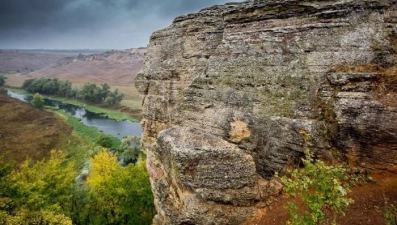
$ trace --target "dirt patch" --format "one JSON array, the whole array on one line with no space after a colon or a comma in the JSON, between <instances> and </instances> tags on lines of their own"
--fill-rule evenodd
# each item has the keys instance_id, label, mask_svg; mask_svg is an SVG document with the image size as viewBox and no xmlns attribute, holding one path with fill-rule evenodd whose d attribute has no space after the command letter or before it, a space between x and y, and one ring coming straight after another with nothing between
<instances>
[{"instance_id":1,"label":"dirt patch","mask_svg":"<svg viewBox=\"0 0 397 225\"><path fill-rule=\"evenodd\" d=\"M33 160L39 160L49 155L51 149L58 148L64 144L63 142L68 139L73 129L67 125L59 118L49 112L32 107L31 105L8 97L4 95L0 95L0 154L4 156L4 161L15 161L17 164L23 161L27 158L31 158Z\"/></svg>"},{"instance_id":2,"label":"dirt patch","mask_svg":"<svg viewBox=\"0 0 397 225\"><path fill-rule=\"evenodd\" d=\"M386 224L386 219L382 216L387 209L387 204L392 204L397 205L397 174L384 171L376 171L370 176L378 182L375 184L369 183L359 186L353 187L349 196L354 199L354 203L348 209L345 216L338 219L337 225L365 225ZM277 201L267 208L263 209L262 213L258 214L257 219L248 225L285 225L289 217L288 213L284 207L288 201L296 201L291 197L284 195L279 197Z\"/></svg>"}]
</instances>

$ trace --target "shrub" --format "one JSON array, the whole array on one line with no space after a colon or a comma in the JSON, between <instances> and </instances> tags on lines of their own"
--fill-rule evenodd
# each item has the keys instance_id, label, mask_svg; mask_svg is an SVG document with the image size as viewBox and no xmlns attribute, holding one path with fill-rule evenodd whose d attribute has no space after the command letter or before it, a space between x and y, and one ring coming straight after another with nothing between
<instances>
[{"instance_id":1,"label":"shrub","mask_svg":"<svg viewBox=\"0 0 397 225\"><path fill-rule=\"evenodd\" d=\"M386 209L383 215L386 220L386 225L397 225L397 207L394 205L392 204L390 204L386 206Z\"/></svg>"},{"instance_id":2,"label":"shrub","mask_svg":"<svg viewBox=\"0 0 397 225\"><path fill-rule=\"evenodd\" d=\"M8 91L6 88L0 87L0 94L5 95L9 92Z\"/></svg>"},{"instance_id":3,"label":"shrub","mask_svg":"<svg viewBox=\"0 0 397 225\"><path fill-rule=\"evenodd\" d=\"M97 144L105 148L109 148L108 149L112 147L112 139L110 135L106 135L102 134L99 138L96 143Z\"/></svg>"},{"instance_id":4,"label":"shrub","mask_svg":"<svg viewBox=\"0 0 397 225\"><path fill-rule=\"evenodd\" d=\"M310 225L319 224L326 221L335 224L337 216L341 215L353 201L352 199L345 197L349 191L348 181L350 177L345 167L340 165L330 166L319 160L315 161L312 154L307 147L304 149L305 157L302 161L305 167L293 170L288 178L287 176L281 177L285 192L294 197L298 197L302 201L305 206L305 210L303 213L299 213L299 209L296 204L289 202L286 207L290 215L290 219L287 224L295 225L310 224Z\"/></svg>"},{"instance_id":5,"label":"shrub","mask_svg":"<svg viewBox=\"0 0 397 225\"><path fill-rule=\"evenodd\" d=\"M43 108L45 102L44 101L44 97L38 93L36 93L33 97L32 103L34 107L39 108Z\"/></svg>"}]
</instances>

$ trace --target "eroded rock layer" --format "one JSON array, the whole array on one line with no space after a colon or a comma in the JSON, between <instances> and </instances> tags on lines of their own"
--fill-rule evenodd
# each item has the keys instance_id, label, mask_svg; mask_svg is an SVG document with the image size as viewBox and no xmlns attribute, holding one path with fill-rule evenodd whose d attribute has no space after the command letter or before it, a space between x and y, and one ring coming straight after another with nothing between
<instances>
[{"instance_id":1,"label":"eroded rock layer","mask_svg":"<svg viewBox=\"0 0 397 225\"><path fill-rule=\"evenodd\" d=\"M304 136L310 135L311 150L319 157L331 162L338 160L335 156L344 157L352 165L397 171L397 68L396 64L397 42L397 17L396 2L391 0L375 1L371 0L310 1L300 0L258 0L242 3L232 3L205 9L197 13L179 17L168 27L152 34L143 70L136 79L135 84L143 97L143 143L148 152L148 165L157 213L154 224L244 224L260 209L270 204L280 191L281 185L272 178L275 172L282 173L289 167L299 163L306 140Z\"/></svg>"}]
</instances>

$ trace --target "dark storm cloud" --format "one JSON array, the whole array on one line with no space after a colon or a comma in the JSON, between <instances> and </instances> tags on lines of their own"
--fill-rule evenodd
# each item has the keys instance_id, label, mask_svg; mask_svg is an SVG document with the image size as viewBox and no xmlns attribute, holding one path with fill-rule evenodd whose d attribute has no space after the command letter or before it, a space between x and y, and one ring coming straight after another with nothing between
<instances>
[{"instance_id":1,"label":"dark storm cloud","mask_svg":"<svg viewBox=\"0 0 397 225\"><path fill-rule=\"evenodd\" d=\"M125 48L143 46L147 44L150 34L154 31L170 24L175 17L184 14L191 13L212 5L224 3L228 0L210 0L206 1L194 0L0 0L0 48Z\"/></svg>"}]
</instances>

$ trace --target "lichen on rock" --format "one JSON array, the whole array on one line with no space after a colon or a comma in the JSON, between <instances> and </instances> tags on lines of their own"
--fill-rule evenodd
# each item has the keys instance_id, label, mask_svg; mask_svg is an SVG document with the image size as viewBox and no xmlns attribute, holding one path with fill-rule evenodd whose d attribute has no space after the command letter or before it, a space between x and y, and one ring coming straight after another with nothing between
<instances>
[{"instance_id":1,"label":"lichen on rock","mask_svg":"<svg viewBox=\"0 0 397 225\"><path fill-rule=\"evenodd\" d=\"M332 159L331 149L339 149L352 164L364 167L397 171L397 119L396 98L397 10L395 1L356 0L344 1L257 0L211 7L196 13L179 17L168 27L152 34L145 58L144 68L134 82L143 99L143 143L148 153L148 166L157 212L154 222L160 224L243 224L262 207L269 205L280 192L281 186L273 177L275 172L282 173L290 166L298 165L303 154L304 139L299 132L303 130L311 134L312 149L318 157L325 156Z\"/></svg>"}]
</instances>

